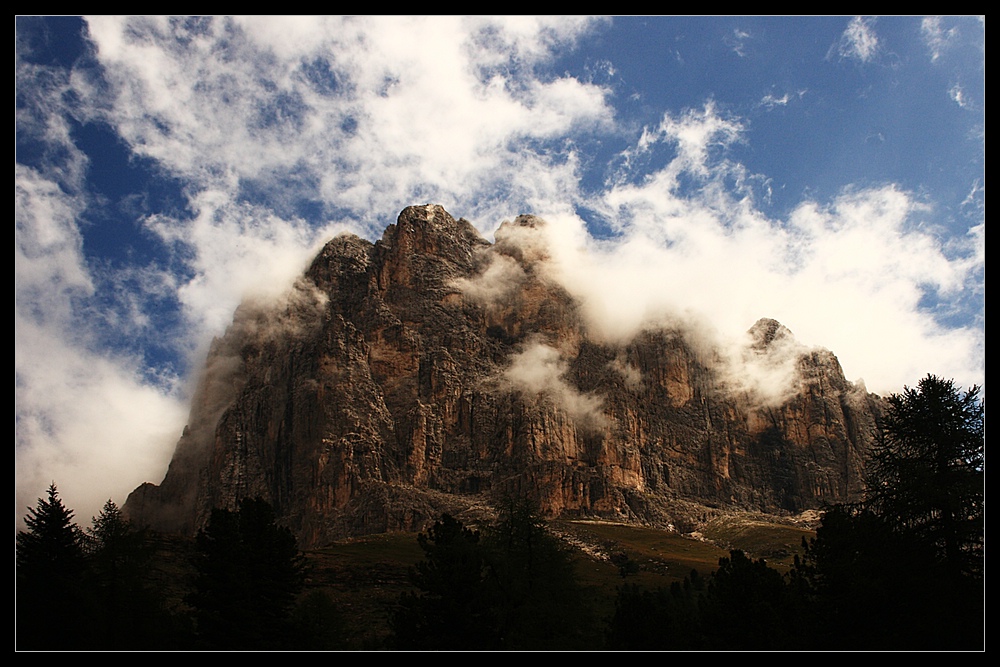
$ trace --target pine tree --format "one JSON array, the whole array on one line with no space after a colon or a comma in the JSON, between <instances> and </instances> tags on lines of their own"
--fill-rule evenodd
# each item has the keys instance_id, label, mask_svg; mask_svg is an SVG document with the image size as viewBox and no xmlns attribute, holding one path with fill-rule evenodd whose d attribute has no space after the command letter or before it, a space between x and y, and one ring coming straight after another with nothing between
<instances>
[{"instance_id":1,"label":"pine tree","mask_svg":"<svg viewBox=\"0 0 1000 667\"><path fill-rule=\"evenodd\" d=\"M19 573L27 574L44 571L49 577L77 576L81 570L83 562L82 535L73 520L73 511L65 507L58 495L57 488L53 482L48 489L48 500L38 499L36 509L29 508L25 521L28 531L19 531L16 537L16 562Z\"/></svg>"},{"instance_id":2,"label":"pine tree","mask_svg":"<svg viewBox=\"0 0 1000 667\"><path fill-rule=\"evenodd\" d=\"M241 500L238 511L213 510L208 524L197 536L198 557L195 563L198 573L195 592L188 601L195 607L199 636L207 647L225 649L273 649L290 648L287 644L291 636L289 624L294 603L304 583L304 563L291 530L277 525L273 509L266 501L258 498Z\"/></svg>"},{"instance_id":3,"label":"pine tree","mask_svg":"<svg viewBox=\"0 0 1000 667\"><path fill-rule=\"evenodd\" d=\"M87 529L87 548L90 564L90 583L99 606L97 617L100 621L95 633L95 640L100 648L117 649L150 649L163 645L169 624L157 594L148 580L149 568L154 552L146 531L135 527L126 519L117 505L109 499L98 515L92 518L92 526Z\"/></svg>"},{"instance_id":4,"label":"pine tree","mask_svg":"<svg viewBox=\"0 0 1000 667\"><path fill-rule=\"evenodd\" d=\"M984 405L979 399L979 386L963 392L953 382L929 374L914 388L904 387L903 393L891 395L879 438L868 463L866 472L867 492L864 506L899 530L934 548L953 575L982 575L984 514Z\"/></svg>"},{"instance_id":5,"label":"pine tree","mask_svg":"<svg viewBox=\"0 0 1000 667\"><path fill-rule=\"evenodd\" d=\"M813 597L817 618L817 648L877 650L973 650L983 646L983 593L984 411L977 386L963 392L953 382L929 374L914 387L890 396L877 441L866 467L866 496L862 503L827 508L815 539L809 542L803 559L797 561L793 579Z\"/></svg>"},{"instance_id":6,"label":"pine tree","mask_svg":"<svg viewBox=\"0 0 1000 667\"><path fill-rule=\"evenodd\" d=\"M495 624L495 602L488 573L487 555L479 532L466 527L448 514L444 514L429 531L418 536L418 543L426 557L409 571L411 582L421 590L419 594L403 593L393 620L396 647L404 649L429 649L462 650L495 648L492 643Z\"/></svg>"},{"instance_id":7,"label":"pine tree","mask_svg":"<svg viewBox=\"0 0 1000 667\"><path fill-rule=\"evenodd\" d=\"M82 583L86 565L81 532L73 521L73 512L64 506L54 483L48 488L47 500L39 498L35 509L29 508L25 521L28 530L16 534L16 578L17 642L20 649L70 649L83 647L86 636L87 602ZM45 620L51 618L56 613L62 621L56 631Z\"/></svg>"}]
</instances>

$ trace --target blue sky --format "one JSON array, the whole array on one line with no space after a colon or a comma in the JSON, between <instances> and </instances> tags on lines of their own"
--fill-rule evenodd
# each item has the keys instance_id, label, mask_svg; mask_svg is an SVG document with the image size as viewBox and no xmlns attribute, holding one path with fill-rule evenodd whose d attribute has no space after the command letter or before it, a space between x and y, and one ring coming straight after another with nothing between
<instances>
[{"instance_id":1,"label":"blue sky","mask_svg":"<svg viewBox=\"0 0 1000 667\"><path fill-rule=\"evenodd\" d=\"M211 337L221 335L242 298L279 299L324 241L346 230L374 240L407 204L438 203L474 224L488 239L503 220L528 212L549 220L550 277L578 296L595 332L619 340L650 324L681 324L718 349L729 349L759 317L774 317L790 328L802 344L834 350L848 378L882 394L899 390L931 371L967 385L984 381L985 21L978 17L393 17L183 17L16 17L15 292L15 406L16 518L53 479L84 521L110 496L120 503L142 481L159 482L187 417L188 400Z\"/></svg>"}]
</instances>

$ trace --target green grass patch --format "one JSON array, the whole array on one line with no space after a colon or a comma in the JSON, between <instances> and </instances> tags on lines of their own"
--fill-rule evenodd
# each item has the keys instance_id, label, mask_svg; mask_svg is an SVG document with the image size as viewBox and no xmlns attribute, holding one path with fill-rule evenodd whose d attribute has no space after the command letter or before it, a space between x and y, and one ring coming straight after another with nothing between
<instances>
[{"instance_id":1,"label":"green grass patch","mask_svg":"<svg viewBox=\"0 0 1000 667\"><path fill-rule=\"evenodd\" d=\"M753 558L764 558L770 566L783 572L792 566L794 556L803 554L802 539L815 537L815 531L801 527L733 517L717 519L702 529L702 536L728 549L740 549Z\"/></svg>"}]
</instances>

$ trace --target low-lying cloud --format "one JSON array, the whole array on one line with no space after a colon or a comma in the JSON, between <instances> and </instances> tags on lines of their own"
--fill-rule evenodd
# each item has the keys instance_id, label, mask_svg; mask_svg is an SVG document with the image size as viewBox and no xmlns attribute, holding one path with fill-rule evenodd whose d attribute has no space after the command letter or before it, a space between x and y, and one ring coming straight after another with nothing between
<instances>
[{"instance_id":1,"label":"low-lying cloud","mask_svg":"<svg viewBox=\"0 0 1000 667\"><path fill-rule=\"evenodd\" d=\"M536 339L527 343L521 351L512 355L510 366L504 372L504 377L514 389L532 398L549 401L557 408L565 411L578 426L584 429L595 429L604 425L606 418L602 413L603 402L601 398L592 394L580 392L566 378L569 368L568 362L563 358L559 349Z\"/></svg>"}]
</instances>

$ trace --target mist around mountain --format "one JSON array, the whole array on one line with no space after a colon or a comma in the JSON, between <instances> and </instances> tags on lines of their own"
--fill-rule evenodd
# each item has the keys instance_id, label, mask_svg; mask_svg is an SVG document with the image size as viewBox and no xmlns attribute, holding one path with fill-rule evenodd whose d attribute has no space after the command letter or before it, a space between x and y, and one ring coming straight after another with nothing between
<instances>
[{"instance_id":1,"label":"mist around mountain","mask_svg":"<svg viewBox=\"0 0 1000 667\"><path fill-rule=\"evenodd\" d=\"M765 318L752 325L740 344L719 340L705 322L668 310L652 310L636 321L608 321L562 269L560 247L545 220L527 215L502 225L490 244L466 220L456 220L439 205L406 208L375 244L347 234L330 240L282 301L245 301L225 335L213 343L185 430L163 482L139 486L124 505L127 514L140 523L193 535L216 507L234 509L241 499L258 496L268 501L305 546L319 546L338 537L395 530L424 530L444 512L457 513L507 495L533 499L545 517L594 517L690 530L718 510L735 509L790 514L857 499L862 488L861 468L880 414L882 400L846 380L834 354L802 345L781 323Z\"/></svg>"}]
</instances>

